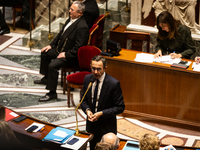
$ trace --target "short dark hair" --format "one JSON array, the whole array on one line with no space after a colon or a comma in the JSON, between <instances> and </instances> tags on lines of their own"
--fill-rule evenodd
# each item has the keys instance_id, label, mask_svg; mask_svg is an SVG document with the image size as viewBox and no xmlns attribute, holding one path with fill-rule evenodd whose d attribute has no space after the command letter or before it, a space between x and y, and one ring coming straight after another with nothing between
<instances>
[{"instance_id":1,"label":"short dark hair","mask_svg":"<svg viewBox=\"0 0 200 150\"><path fill-rule=\"evenodd\" d=\"M104 69L107 65L106 59L102 56L101 55L97 55L95 56L91 59L91 64L93 60L94 61L100 61L101 60L103 64Z\"/></svg>"},{"instance_id":2,"label":"short dark hair","mask_svg":"<svg viewBox=\"0 0 200 150\"><path fill-rule=\"evenodd\" d=\"M175 19L174 18L168 11L164 11L160 13L157 18L157 22L158 34L158 38L162 39L161 40L169 38L167 39L174 39L178 34L179 36L178 31L178 29L177 29L180 24L180 21ZM168 34L167 32L162 30L162 29L159 25L161 24L159 23L164 23L168 25L169 29L169 30Z\"/></svg>"}]
</instances>

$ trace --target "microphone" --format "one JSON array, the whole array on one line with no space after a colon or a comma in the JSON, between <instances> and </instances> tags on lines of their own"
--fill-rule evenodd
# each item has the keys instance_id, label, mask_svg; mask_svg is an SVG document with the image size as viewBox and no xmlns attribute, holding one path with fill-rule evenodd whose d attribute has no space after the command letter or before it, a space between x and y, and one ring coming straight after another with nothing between
<instances>
[{"instance_id":1,"label":"microphone","mask_svg":"<svg viewBox=\"0 0 200 150\"><path fill-rule=\"evenodd\" d=\"M78 136L80 135L78 127L78 123L77 114L78 109L83 100L84 100L85 96L92 85L93 83L96 79L94 76L90 79L90 82L87 88L87 89L84 94L81 100L77 106L75 111L76 121L76 127L75 132L76 130L75 135Z\"/></svg>"}]
</instances>

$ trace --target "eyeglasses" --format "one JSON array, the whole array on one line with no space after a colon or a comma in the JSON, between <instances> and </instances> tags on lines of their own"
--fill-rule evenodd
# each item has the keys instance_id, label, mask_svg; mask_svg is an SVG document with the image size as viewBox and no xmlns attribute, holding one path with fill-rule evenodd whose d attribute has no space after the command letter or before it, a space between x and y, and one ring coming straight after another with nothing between
<instances>
[{"instance_id":1,"label":"eyeglasses","mask_svg":"<svg viewBox=\"0 0 200 150\"><path fill-rule=\"evenodd\" d=\"M92 71L98 70L96 71L100 72L102 69L103 68L99 68L91 67Z\"/></svg>"}]
</instances>

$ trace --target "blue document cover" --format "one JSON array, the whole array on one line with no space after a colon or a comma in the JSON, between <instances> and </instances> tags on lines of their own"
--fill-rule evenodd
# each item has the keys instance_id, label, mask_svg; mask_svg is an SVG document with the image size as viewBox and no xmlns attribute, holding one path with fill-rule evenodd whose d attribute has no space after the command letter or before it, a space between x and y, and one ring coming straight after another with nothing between
<instances>
[{"instance_id":1,"label":"blue document cover","mask_svg":"<svg viewBox=\"0 0 200 150\"><path fill-rule=\"evenodd\" d=\"M75 130L72 130L60 127L56 127L56 128L51 130L44 138L43 141L50 141L58 143L62 143L61 144L65 141L75 133Z\"/></svg>"},{"instance_id":2,"label":"blue document cover","mask_svg":"<svg viewBox=\"0 0 200 150\"><path fill-rule=\"evenodd\" d=\"M124 146L123 150L140 150L139 146L139 142L135 141L127 141L126 145Z\"/></svg>"}]
</instances>

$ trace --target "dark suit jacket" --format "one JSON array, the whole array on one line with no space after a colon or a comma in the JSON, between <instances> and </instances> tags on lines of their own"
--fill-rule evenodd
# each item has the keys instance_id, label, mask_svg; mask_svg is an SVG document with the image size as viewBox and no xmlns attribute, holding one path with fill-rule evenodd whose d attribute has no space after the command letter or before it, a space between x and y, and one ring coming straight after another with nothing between
<instances>
[{"instance_id":1,"label":"dark suit jacket","mask_svg":"<svg viewBox=\"0 0 200 150\"><path fill-rule=\"evenodd\" d=\"M120 86L120 82L114 78L107 74L106 74L102 87L99 99L98 108L97 106L97 111L103 111L103 115L95 122L91 122L87 120L86 125L86 130L91 133L95 133L94 129L95 130L99 132L103 135L109 132L117 133L116 115L121 113L125 110L125 105L123 99L122 91ZM82 109L85 113L86 109L89 108L92 110L92 103L91 88L90 88L83 101L81 105ZM84 82L82 95L82 97L85 92L90 81L93 75L91 74L90 74L85 77Z\"/></svg>"},{"instance_id":2,"label":"dark suit jacket","mask_svg":"<svg viewBox=\"0 0 200 150\"><path fill-rule=\"evenodd\" d=\"M20 5L24 5L28 7L29 7L29 1L27 0L0 0L0 6L9 6Z\"/></svg>"},{"instance_id":3,"label":"dark suit jacket","mask_svg":"<svg viewBox=\"0 0 200 150\"><path fill-rule=\"evenodd\" d=\"M96 0L87 0L84 2L85 6L85 10L83 15L88 25L89 29L91 28L94 22L99 16L99 10L98 6L96 2Z\"/></svg>"},{"instance_id":4,"label":"dark suit jacket","mask_svg":"<svg viewBox=\"0 0 200 150\"><path fill-rule=\"evenodd\" d=\"M77 55L78 49L82 46L87 45L88 40L89 36L89 30L85 20L82 15L78 20L77 20L70 26L67 29L63 34L63 31L65 26L70 22L70 18L68 19L63 27L63 28L53 41L52 41L50 45L51 45L52 49L57 47L58 45L58 51L60 52L64 46L63 52L65 52L65 55L66 59L77 59Z\"/></svg>"}]
</instances>

